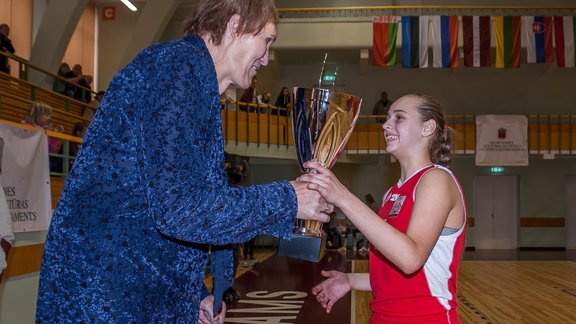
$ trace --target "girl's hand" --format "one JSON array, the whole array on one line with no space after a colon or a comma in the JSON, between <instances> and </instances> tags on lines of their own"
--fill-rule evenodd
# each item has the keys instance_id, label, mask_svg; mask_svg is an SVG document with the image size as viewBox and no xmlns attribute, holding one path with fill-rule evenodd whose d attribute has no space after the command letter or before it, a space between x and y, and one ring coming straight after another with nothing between
<instances>
[{"instance_id":1,"label":"girl's hand","mask_svg":"<svg viewBox=\"0 0 576 324\"><path fill-rule=\"evenodd\" d=\"M310 172L299 177L298 181L309 182L308 187L310 189L318 191L331 205L340 206L342 202L350 193L346 187L342 185L335 175L330 170L319 163L314 161L309 161L304 163L304 167L311 170Z\"/></svg>"},{"instance_id":2,"label":"girl's hand","mask_svg":"<svg viewBox=\"0 0 576 324\"><path fill-rule=\"evenodd\" d=\"M224 324L226 311L226 303L224 302L222 302L221 310L214 318L213 324Z\"/></svg>"},{"instance_id":3,"label":"girl's hand","mask_svg":"<svg viewBox=\"0 0 576 324\"><path fill-rule=\"evenodd\" d=\"M323 276L328 278L313 288L312 292L316 297L317 300L326 311L329 314L334 304L351 290L351 286L347 275L348 274L336 271L320 271Z\"/></svg>"},{"instance_id":4,"label":"girl's hand","mask_svg":"<svg viewBox=\"0 0 576 324\"><path fill-rule=\"evenodd\" d=\"M213 324L214 320L213 311L214 296L213 295L209 295L202 300L200 304L199 314L198 319L198 324Z\"/></svg>"},{"instance_id":5,"label":"girl's hand","mask_svg":"<svg viewBox=\"0 0 576 324\"><path fill-rule=\"evenodd\" d=\"M215 317L213 313L214 301L214 295L209 295L201 301L198 319L198 324L224 324L226 309L226 303L222 302L221 310Z\"/></svg>"}]
</instances>

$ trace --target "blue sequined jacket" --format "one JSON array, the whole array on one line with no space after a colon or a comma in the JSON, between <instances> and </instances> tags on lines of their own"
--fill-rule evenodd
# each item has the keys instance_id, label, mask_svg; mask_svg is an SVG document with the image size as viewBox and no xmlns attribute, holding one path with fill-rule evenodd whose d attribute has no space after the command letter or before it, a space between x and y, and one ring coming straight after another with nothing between
<instances>
[{"instance_id":1,"label":"blue sequined jacket","mask_svg":"<svg viewBox=\"0 0 576 324\"><path fill-rule=\"evenodd\" d=\"M196 36L187 36L176 41L154 45L146 49L114 77L86 136L79 155L66 182L47 237L41 269L37 314L39 322L167 322L183 322L196 323L207 259L208 246L244 242L260 233L289 238L297 209L296 194L287 181L247 187L229 187L225 176L221 116L217 79L214 64L202 39ZM231 253L225 253L229 258L225 272L229 278L232 272Z\"/></svg>"}]
</instances>

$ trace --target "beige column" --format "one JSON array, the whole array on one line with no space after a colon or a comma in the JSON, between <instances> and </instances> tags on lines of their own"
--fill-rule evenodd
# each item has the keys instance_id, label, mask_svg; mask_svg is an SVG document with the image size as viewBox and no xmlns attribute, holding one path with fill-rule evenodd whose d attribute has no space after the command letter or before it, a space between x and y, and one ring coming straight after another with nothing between
<instances>
[{"instance_id":1,"label":"beige column","mask_svg":"<svg viewBox=\"0 0 576 324\"><path fill-rule=\"evenodd\" d=\"M146 3L135 27L133 35L129 41L120 61L120 66L118 66L118 70L122 68L127 64L142 50L153 43L159 40L167 25L170 21L175 11L180 3L180 0L149 0Z\"/></svg>"},{"instance_id":2,"label":"beige column","mask_svg":"<svg viewBox=\"0 0 576 324\"><path fill-rule=\"evenodd\" d=\"M64 0L50 0L38 29L30 57L30 63L53 73L56 73L72 35L85 8L88 4L90 0L78 0L74 1ZM35 83L48 88L52 86L53 79L41 73L35 73L30 70L29 77L30 82Z\"/></svg>"}]
</instances>

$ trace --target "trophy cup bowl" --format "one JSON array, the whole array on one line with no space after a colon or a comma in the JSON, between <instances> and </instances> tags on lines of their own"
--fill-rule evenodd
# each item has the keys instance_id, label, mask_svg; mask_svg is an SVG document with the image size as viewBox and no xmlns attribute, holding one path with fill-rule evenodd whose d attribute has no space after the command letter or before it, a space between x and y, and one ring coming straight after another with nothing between
<instances>
[{"instance_id":1,"label":"trophy cup bowl","mask_svg":"<svg viewBox=\"0 0 576 324\"><path fill-rule=\"evenodd\" d=\"M302 166L306 161L315 160L329 168L331 168L341 154L352 132L359 114L362 99L356 96L322 88L310 88L294 87L293 92L293 102L292 117L294 141L298 162L302 172L309 172ZM278 255L282 255L310 261L318 262L324 254L325 235L321 228L323 223L317 221L303 220L296 220L295 229L290 241L280 240Z\"/></svg>"}]
</instances>

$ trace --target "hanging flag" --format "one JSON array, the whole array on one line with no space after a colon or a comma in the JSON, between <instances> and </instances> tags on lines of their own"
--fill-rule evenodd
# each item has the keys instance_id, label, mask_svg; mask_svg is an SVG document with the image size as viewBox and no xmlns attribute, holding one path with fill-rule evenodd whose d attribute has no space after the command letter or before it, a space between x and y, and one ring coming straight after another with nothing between
<instances>
[{"instance_id":1,"label":"hanging flag","mask_svg":"<svg viewBox=\"0 0 576 324\"><path fill-rule=\"evenodd\" d=\"M458 16L431 16L433 43L433 67L441 67L445 68L456 67L459 65L458 52Z\"/></svg>"},{"instance_id":2,"label":"hanging flag","mask_svg":"<svg viewBox=\"0 0 576 324\"><path fill-rule=\"evenodd\" d=\"M558 67L574 67L576 58L574 44L574 36L576 33L576 17L572 16L554 16L554 31L556 50L556 59Z\"/></svg>"},{"instance_id":3,"label":"hanging flag","mask_svg":"<svg viewBox=\"0 0 576 324\"><path fill-rule=\"evenodd\" d=\"M429 16L402 16L402 66L407 68L414 67L428 67L428 26Z\"/></svg>"},{"instance_id":4,"label":"hanging flag","mask_svg":"<svg viewBox=\"0 0 576 324\"><path fill-rule=\"evenodd\" d=\"M526 39L527 59L527 63L551 63L553 60L552 33L552 18L549 16L525 16L523 18L525 35Z\"/></svg>"},{"instance_id":5,"label":"hanging flag","mask_svg":"<svg viewBox=\"0 0 576 324\"><path fill-rule=\"evenodd\" d=\"M396 64L397 58L397 33L399 16L373 16L373 64L376 66L391 66Z\"/></svg>"},{"instance_id":6,"label":"hanging flag","mask_svg":"<svg viewBox=\"0 0 576 324\"><path fill-rule=\"evenodd\" d=\"M494 24L496 47L496 68L515 68L520 67L521 29L520 16L494 16Z\"/></svg>"},{"instance_id":7,"label":"hanging flag","mask_svg":"<svg viewBox=\"0 0 576 324\"><path fill-rule=\"evenodd\" d=\"M470 67L487 67L491 66L491 41L490 16L462 16L463 38L464 65Z\"/></svg>"}]
</instances>

